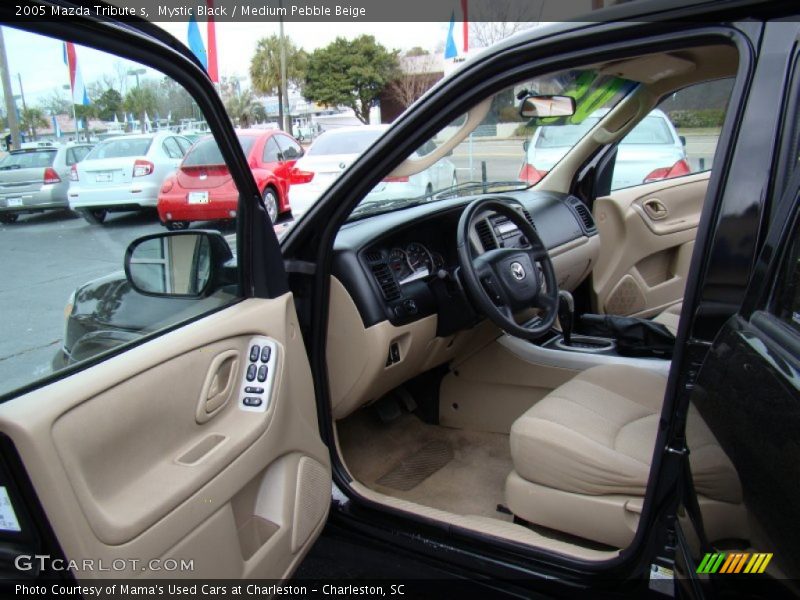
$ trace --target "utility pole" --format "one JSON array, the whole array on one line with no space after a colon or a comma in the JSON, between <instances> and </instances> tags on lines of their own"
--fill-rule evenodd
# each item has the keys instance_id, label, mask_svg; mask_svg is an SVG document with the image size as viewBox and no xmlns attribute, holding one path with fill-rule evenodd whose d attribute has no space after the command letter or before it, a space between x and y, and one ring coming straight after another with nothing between
<instances>
[{"instance_id":1,"label":"utility pole","mask_svg":"<svg viewBox=\"0 0 800 600\"><path fill-rule=\"evenodd\" d=\"M8 123L11 135L11 142L14 149L19 149L21 146L21 141L17 111L12 88L3 34L3 27L0 25L0 77L5 101Z\"/></svg>"},{"instance_id":2,"label":"utility pole","mask_svg":"<svg viewBox=\"0 0 800 600\"><path fill-rule=\"evenodd\" d=\"M281 124L282 129L290 135L292 134L291 121L289 114L289 105L287 85L286 43L285 45L283 18L281 9L279 12L279 28L280 50L280 86L281 90L280 95L280 100L282 104L281 109L283 120ZM283 1L279 0L279 7L282 9Z\"/></svg>"}]
</instances>

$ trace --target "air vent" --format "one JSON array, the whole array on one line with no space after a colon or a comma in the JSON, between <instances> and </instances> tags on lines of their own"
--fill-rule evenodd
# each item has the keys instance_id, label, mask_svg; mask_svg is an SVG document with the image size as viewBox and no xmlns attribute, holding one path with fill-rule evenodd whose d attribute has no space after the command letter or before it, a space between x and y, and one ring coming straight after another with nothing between
<instances>
[{"instance_id":1,"label":"air vent","mask_svg":"<svg viewBox=\"0 0 800 600\"><path fill-rule=\"evenodd\" d=\"M371 266L373 274L380 288L385 300L391 302L399 299L402 295L400 288L389 267L386 263L379 263Z\"/></svg>"},{"instance_id":2,"label":"air vent","mask_svg":"<svg viewBox=\"0 0 800 600\"><path fill-rule=\"evenodd\" d=\"M484 219L478 222L475 227L477 233L481 242L484 252L498 248L497 243L492 232L488 221Z\"/></svg>"},{"instance_id":3,"label":"air vent","mask_svg":"<svg viewBox=\"0 0 800 600\"><path fill-rule=\"evenodd\" d=\"M528 210L523 208L522 211L526 219L531 225L535 230L537 228L536 227L532 217Z\"/></svg>"},{"instance_id":4,"label":"air vent","mask_svg":"<svg viewBox=\"0 0 800 600\"><path fill-rule=\"evenodd\" d=\"M577 214L581 220L583 224L584 228L586 232L591 232L597 230L593 219L588 209L584 204L580 202L575 202L573 206Z\"/></svg>"},{"instance_id":5,"label":"air vent","mask_svg":"<svg viewBox=\"0 0 800 600\"><path fill-rule=\"evenodd\" d=\"M369 251L364 253L365 260L369 263L377 263L382 262L383 256L381 252L377 250Z\"/></svg>"}]
</instances>

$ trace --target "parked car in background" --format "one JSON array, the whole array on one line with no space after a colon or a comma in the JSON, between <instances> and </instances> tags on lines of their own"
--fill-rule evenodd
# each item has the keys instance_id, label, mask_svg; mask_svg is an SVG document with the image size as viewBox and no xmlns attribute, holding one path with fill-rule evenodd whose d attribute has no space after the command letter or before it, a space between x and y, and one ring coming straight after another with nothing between
<instances>
[{"instance_id":1,"label":"parked car in background","mask_svg":"<svg viewBox=\"0 0 800 600\"><path fill-rule=\"evenodd\" d=\"M187 154L176 171L163 182L158 198L158 212L162 223L170 230L186 229L191 221L228 220L235 218L238 210L238 191L213 136L209 135L198 141ZM271 220L275 222L280 214L289 212L289 175L297 159L303 155L303 149L295 139L278 130L238 130L237 135L259 187L266 208Z\"/></svg>"},{"instance_id":2,"label":"parked car in background","mask_svg":"<svg viewBox=\"0 0 800 600\"><path fill-rule=\"evenodd\" d=\"M156 207L160 188L165 178L175 170L192 144L188 139L170 132L160 132L149 134L119 136L99 143L79 165L73 165L70 173L69 206L92 224L103 224L108 212L133 211Z\"/></svg>"},{"instance_id":3,"label":"parked car in background","mask_svg":"<svg viewBox=\"0 0 800 600\"><path fill-rule=\"evenodd\" d=\"M62 146L49 144L44 146L36 145L32 147L13 151L0 161L0 223L14 223L21 214L51 210L69 209L68 195L70 168L82 160L93 147L87 144L73 144Z\"/></svg>"},{"instance_id":4,"label":"parked car in background","mask_svg":"<svg viewBox=\"0 0 800 600\"><path fill-rule=\"evenodd\" d=\"M666 114L658 109L654 109L628 133L618 146L616 164L611 185L612 190L688 174L692 170L686 158L684 143ZM519 180L532 184L537 183L609 110L604 109L595 111L578 124L548 125L537 128L530 140L526 142L526 160L520 171Z\"/></svg>"},{"instance_id":5,"label":"parked car in background","mask_svg":"<svg viewBox=\"0 0 800 600\"><path fill-rule=\"evenodd\" d=\"M296 217L308 210L325 190L374 142L387 130L388 125L375 125L337 128L323 132L311 145L303 158L297 161L289 197ZM396 198L407 198L429 195L457 184L456 169L452 162L443 158L427 169L414 175L403 177L387 177L366 196L366 201ZM430 141L415 153L415 159L431 152L436 145Z\"/></svg>"}]
</instances>

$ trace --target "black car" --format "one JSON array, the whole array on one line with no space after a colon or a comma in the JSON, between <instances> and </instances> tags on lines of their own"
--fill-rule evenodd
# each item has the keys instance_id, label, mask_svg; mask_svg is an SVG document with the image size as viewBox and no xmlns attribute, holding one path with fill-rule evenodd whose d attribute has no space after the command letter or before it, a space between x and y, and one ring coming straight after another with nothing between
<instances>
[{"instance_id":1,"label":"black car","mask_svg":"<svg viewBox=\"0 0 800 600\"><path fill-rule=\"evenodd\" d=\"M295 594L355 593L348 583L369 595L651 595L655 597L769 597L795 593L800 570L800 514L794 504L800 350L798 40L798 8L790 3L722 2L672 7L646 2L613 9L591 23L563 23L521 32L466 62L415 103L351 166L335 178L318 203L278 241L222 103L197 60L169 36L141 22L109 23L86 17L64 23L26 22L18 26L115 52L161 71L185 87L206 117L240 193L235 244L212 231L192 230L143 236L129 244L121 272L79 288L67 316L67 365L1 397L1 489L8 496L0 534L6 578L73 579L87 585L104 575L83 563L65 571L63 561L94 559L143 584L177 575L227 582L248 577L247 593L275 594L274 582L294 575ZM618 144L657 106L664 107L692 88L697 103L721 97L722 117L709 155L697 149L708 141L687 140L685 163L664 164L636 186L613 189ZM534 185L510 175L529 132L542 124L580 126L590 114L603 114ZM376 187L475 151L487 147L485 163L455 186L416 197L361 202ZM514 109L514 126L500 127L497 106ZM416 158L414 151L433 139L432 151Z\"/></svg>"}]
</instances>

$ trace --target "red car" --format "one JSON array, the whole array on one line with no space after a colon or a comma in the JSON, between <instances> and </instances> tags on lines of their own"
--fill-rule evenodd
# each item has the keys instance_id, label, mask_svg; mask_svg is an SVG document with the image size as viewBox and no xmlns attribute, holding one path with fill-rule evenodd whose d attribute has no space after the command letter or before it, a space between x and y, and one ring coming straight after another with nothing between
<instances>
[{"instance_id":1,"label":"red car","mask_svg":"<svg viewBox=\"0 0 800 600\"><path fill-rule=\"evenodd\" d=\"M190 149L176 171L165 179L158 197L158 214L163 224L170 230L186 229L191 221L229 220L235 218L237 213L238 193L216 143L212 135L199 139ZM274 223L280 214L290 211L288 196L289 175L297 159L303 155L303 149L294 138L278 130L238 130L237 135L257 182L270 218Z\"/></svg>"}]
</instances>

